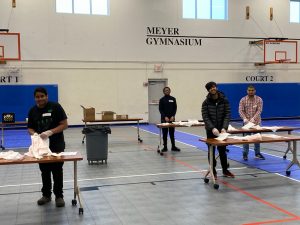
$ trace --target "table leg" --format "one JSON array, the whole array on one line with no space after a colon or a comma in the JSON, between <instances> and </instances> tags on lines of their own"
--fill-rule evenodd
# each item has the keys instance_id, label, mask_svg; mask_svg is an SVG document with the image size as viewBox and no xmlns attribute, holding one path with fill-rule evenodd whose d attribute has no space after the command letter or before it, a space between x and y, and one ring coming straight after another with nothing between
<instances>
[{"instance_id":1,"label":"table leg","mask_svg":"<svg viewBox=\"0 0 300 225\"><path fill-rule=\"evenodd\" d=\"M292 152L292 159L289 165L287 166L286 170L286 174L288 177L291 173L291 171L289 170L294 164L298 165L299 168L300 166L300 164L297 158L297 141L295 140L293 141Z\"/></svg>"},{"instance_id":2,"label":"table leg","mask_svg":"<svg viewBox=\"0 0 300 225\"><path fill-rule=\"evenodd\" d=\"M4 127L2 124L1 131L1 146L0 146L2 150L5 150L4 143Z\"/></svg>"},{"instance_id":3,"label":"table leg","mask_svg":"<svg viewBox=\"0 0 300 225\"><path fill-rule=\"evenodd\" d=\"M82 144L84 144L84 142L86 135L85 134L83 135ZM84 125L85 129L87 126L87 122L85 122L85 127Z\"/></svg>"},{"instance_id":4,"label":"table leg","mask_svg":"<svg viewBox=\"0 0 300 225\"><path fill-rule=\"evenodd\" d=\"M157 154L158 152L161 156L165 154L161 151L162 137L162 128L159 128L159 142L157 150Z\"/></svg>"},{"instance_id":5,"label":"table leg","mask_svg":"<svg viewBox=\"0 0 300 225\"><path fill-rule=\"evenodd\" d=\"M77 205L77 202L76 197L78 197L80 207L79 210L79 214L83 214L83 208L80 196L80 190L78 185L77 172L77 161L74 161L74 199L72 201L72 205Z\"/></svg>"},{"instance_id":6,"label":"table leg","mask_svg":"<svg viewBox=\"0 0 300 225\"><path fill-rule=\"evenodd\" d=\"M209 182L209 179L206 177L210 174L212 178L214 185L214 189L218 189L219 188L219 184L218 184L217 180L214 175L213 170L214 169L213 166L214 157L213 152L214 147L213 145L209 145L209 155L210 153L209 162L209 169L204 178L204 182L207 183Z\"/></svg>"},{"instance_id":7,"label":"table leg","mask_svg":"<svg viewBox=\"0 0 300 225\"><path fill-rule=\"evenodd\" d=\"M292 148L291 143L289 140L287 149L284 154L283 159L286 159L287 158L287 154L290 150L292 153ZM289 136L291 133L291 131L288 131Z\"/></svg>"},{"instance_id":8,"label":"table leg","mask_svg":"<svg viewBox=\"0 0 300 225\"><path fill-rule=\"evenodd\" d=\"M138 140L140 143L144 141L140 138L139 122L139 120L137 120L137 128Z\"/></svg>"}]
</instances>

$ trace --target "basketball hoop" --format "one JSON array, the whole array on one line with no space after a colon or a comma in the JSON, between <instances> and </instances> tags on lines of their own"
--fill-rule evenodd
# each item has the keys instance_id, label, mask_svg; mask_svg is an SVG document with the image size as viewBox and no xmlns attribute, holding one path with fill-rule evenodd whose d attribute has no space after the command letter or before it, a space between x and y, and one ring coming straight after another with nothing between
<instances>
[{"instance_id":1,"label":"basketball hoop","mask_svg":"<svg viewBox=\"0 0 300 225\"><path fill-rule=\"evenodd\" d=\"M279 60L275 60L279 63L290 63L291 61L291 59L281 59Z\"/></svg>"}]
</instances>

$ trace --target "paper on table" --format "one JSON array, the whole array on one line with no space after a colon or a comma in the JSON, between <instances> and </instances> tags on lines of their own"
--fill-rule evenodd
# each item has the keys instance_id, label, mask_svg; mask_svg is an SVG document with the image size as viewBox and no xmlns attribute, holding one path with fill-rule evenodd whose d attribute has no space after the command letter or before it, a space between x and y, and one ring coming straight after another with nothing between
<instances>
[{"instance_id":1,"label":"paper on table","mask_svg":"<svg viewBox=\"0 0 300 225\"><path fill-rule=\"evenodd\" d=\"M277 130L282 128L283 127L275 126L264 126L260 128L264 129L268 129L273 131L274 132L278 131Z\"/></svg>"},{"instance_id":2,"label":"paper on table","mask_svg":"<svg viewBox=\"0 0 300 225\"><path fill-rule=\"evenodd\" d=\"M249 129L255 126L255 124L251 122L248 123L241 128L243 129Z\"/></svg>"},{"instance_id":3,"label":"paper on table","mask_svg":"<svg viewBox=\"0 0 300 225\"><path fill-rule=\"evenodd\" d=\"M65 156L70 156L75 155L78 153L76 152L67 152L53 153L53 151L51 155L56 157Z\"/></svg>"},{"instance_id":4,"label":"paper on table","mask_svg":"<svg viewBox=\"0 0 300 225\"><path fill-rule=\"evenodd\" d=\"M78 153L76 152L61 152L60 154L64 156L70 156L75 155Z\"/></svg>"},{"instance_id":5,"label":"paper on table","mask_svg":"<svg viewBox=\"0 0 300 225\"><path fill-rule=\"evenodd\" d=\"M262 140L262 135L260 134L252 134L254 135L239 136L230 136L230 138L240 140L245 140L249 141L253 140L251 141L256 140Z\"/></svg>"},{"instance_id":6,"label":"paper on table","mask_svg":"<svg viewBox=\"0 0 300 225\"><path fill-rule=\"evenodd\" d=\"M262 134L262 137L275 138L280 138L278 137L282 138L283 136L276 135L274 134ZM285 137L284 136L284 138L285 138Z\"/></svg>"},{"instance_id":7,"label":"paper on table","mask_svg":"<svg viewBox=\"0 0 300 225\"><path fill-rule=\"evenodd\" d=\"M230 125L229 125L227 130L230 131L236 131L237 129Z\"/></svg>"},{"instance_id":8,"label":"paper on table","mask_svg":"<svg viewBox=\"0 0 300 225\"><path fill-rule=\"evenodd\" d=\"M214 139L221 141L225 140L226 139L227 139L230 134L228 133L220 133L218 137Z\"/></svg>"}]
</instances>

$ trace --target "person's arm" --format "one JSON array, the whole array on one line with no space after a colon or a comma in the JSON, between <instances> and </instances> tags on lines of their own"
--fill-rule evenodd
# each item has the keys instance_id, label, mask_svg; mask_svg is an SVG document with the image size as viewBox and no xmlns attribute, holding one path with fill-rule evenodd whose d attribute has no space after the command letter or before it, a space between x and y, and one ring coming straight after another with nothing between
<instances>
[{"instance_id":1,"label":"person's arm","mask_svg":"<svg viewBox=\"0 0 300 225\"><path fill-rule=\"evenodd\" d=\"M223 126L222 128L226 130L227 130L229 125L230 121L231 114L229 101L226 99L225 98L224 102L225 118L224 116Z\"/></svg>"},{"instance_id":2,"label":"person's arm","mask_svg":"<svg viewBox=\"0 0 300 225\"><path fill-rule=\"evenodd\" d=\"M68 124L67 119L60 121L58 126L50 130L54 133L53 134L59 133L68 128Z\"/></svg>"},{"instance_id":3,"label":"person's arm","mask_svg":"<svg viewBox=\"0 0 300 225\"><path fill-rule=\"evenodd\" d=\"M244 123L247 123L248 121L248 120L245 113L245 100L243 97L240 101L239 106L239 114L241 118L242 118Z\"/></svg>"},{"instance_id":4,"label":"person's arm","mask_svg":"<svg viewBox=\"0 0 300 225\"><path fill-rule=\"evenodd\" d=\"M263 103L262 99L259 97L257 97L257 101L256 106L257 104L257 109L255 114L251 120L253 121L257 121L258 117L260 117L261 113L262 113Z\"/></svg>"},{"instance_id":5,"label":"person's arm","mask_svg":"<svg viewBox=\"0 0 300 225\"><path fill-rule=\"evenodd\" d=\"M172 117L171 116L170 121L174 122L175 121L175 117L177 110L177 105L176 98L172 99L174 100L174 109Z\"/></svg>"},{"instance_id":6,"label":"person's arm","mask_svg":"<svg viewBox=\"0 0 300 225\"><path fill-rule=\"evenodd\" d=\"M206 130L210 130L211 131L214 127L213 123L212 122L209 117L208 106L205 100L202 104L202 108L201 110L202 114L202 118L205 124L205 126Z\"/></svg>"},{"instance_id":7,"label":"person's arm","mask_svg":"<svg viewBox=\"0 0 300 225\"><path fill-rule=\"evenodd\" d=\"M59 133L68 128L68 126L67 119L60 121L58 126L49 130L45 131L40 134L40 137L43 139L47 138L53 135L54 134Z\"/></svg>"},{"instance_id":8,"label":"person's arm","mask_svg":"<svg viewBox=\"0 0 300 225\"><path fill-rule=\"evenodd\" d=\"M165 118L164 108L163 99L161 98L159 102L159 110L162 118Z\"/></svg>"},{"instance_id":9,"label":"person's arm","mask_svg":"<svg viewBox=\"0 0 300 225\"><path fill-rule=\"evenodd\" d=\"M28 132L31 136L32 135L35 133L36 133L34 129L30 128L28 128Z\"/></svg>"}]
</instances>

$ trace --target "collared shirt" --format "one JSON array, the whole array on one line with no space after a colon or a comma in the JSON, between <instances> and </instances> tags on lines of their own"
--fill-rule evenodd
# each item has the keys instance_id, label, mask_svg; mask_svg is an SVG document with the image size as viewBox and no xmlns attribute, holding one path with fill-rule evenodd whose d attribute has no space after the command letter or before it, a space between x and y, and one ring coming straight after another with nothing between
<instances>
[{"instance_id":1,"label":"collared shirt","mask_svg":"<svg viewBox=\"0 0 300 225\"><path fill-rule=\"evenodd\" d=\"M240 116L243 120L246 119L249 121L254 123L255 124L260 124L261 122L261 116L263 105L263 100L258 96L256 96L256 95L251 98L247 95L240 100L239 107L239 112Z\"/></svg>"}]
</instances>

